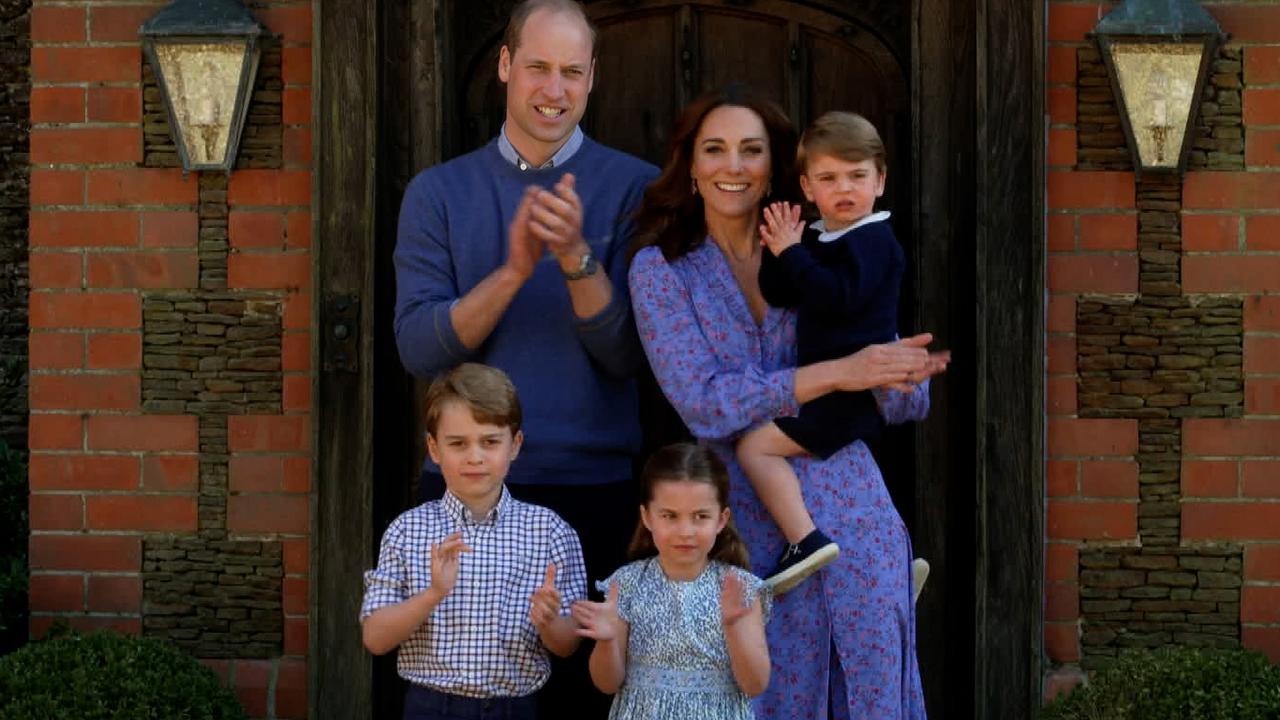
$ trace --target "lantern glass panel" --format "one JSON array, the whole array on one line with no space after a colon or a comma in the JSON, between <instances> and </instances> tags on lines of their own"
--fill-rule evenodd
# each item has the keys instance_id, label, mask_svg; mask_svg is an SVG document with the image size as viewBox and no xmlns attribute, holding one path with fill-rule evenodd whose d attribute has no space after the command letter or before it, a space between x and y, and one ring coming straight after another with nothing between
<instances>
[{"instance_id":1,"label":"lantern glass panel","mask_svg":"<svg viewBox=\"0 0 1280 720\"><path fill-rule=\"evenodd\" d=\"M247 55L247 41L242 38L187 44L156 42L155 53L172 107L173 119L177 122L178 141L183 143L191 165L221 165L226 160L231 129L235 120L238 89Z\"/></svg>"},{"instance_id":2,"label":"lantern glass panel","mask_svg":"<svg viewBox=\"0 0 1280 720\"><path fill-rule=\"evenodd\" d=\"M1142 168L1177 170L1194 98L1204 47L1198 43L1167 43L1115 42L1111 45L1111 57L1138 153Z\"/></svg>"}]
</instances>

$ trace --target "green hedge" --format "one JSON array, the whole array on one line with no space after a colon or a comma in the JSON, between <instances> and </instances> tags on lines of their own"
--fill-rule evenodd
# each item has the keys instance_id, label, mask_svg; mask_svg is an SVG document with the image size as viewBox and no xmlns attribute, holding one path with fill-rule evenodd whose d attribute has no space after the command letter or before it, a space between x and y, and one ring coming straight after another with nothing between
<instances>
[{"instance_id":1,"label":"green hedge","mask_svg":"<svg viewBox=\"0 0 1280 720\"><path fill-rule=\"evenodd\" d=\"M1272 665L1262 654L1244 650L1216 650L1180 647L1127 653L1096 674L1087 685L1058 698L1041 712L1040 720L1280 720L1280 666Z\"/></svg>"},{"instance_id":2,"label":"green hedge","mask_svg":"<svg viewBox=\"0 0 1280 720\"><path fill-rule=\"evenodd\" d=\"M27 518L28 488L26 464L22 455L0 440L0 656L21 645L27 634L27 597L28 581L27 554L28 522Z\"/></svg>"},{"instance_id":3,"label":"green hedge","mask_svg":"<svg viewBox=\"0 0 1280 720\"><path fill-rule=\"evenodd\" d=\"M105 632L89 635L67 634L32 643L0 660L0 720L244 720L245 714L232 692L224 686L210 669L168 644L158 640Z\"/></svg>"}]
</instances>

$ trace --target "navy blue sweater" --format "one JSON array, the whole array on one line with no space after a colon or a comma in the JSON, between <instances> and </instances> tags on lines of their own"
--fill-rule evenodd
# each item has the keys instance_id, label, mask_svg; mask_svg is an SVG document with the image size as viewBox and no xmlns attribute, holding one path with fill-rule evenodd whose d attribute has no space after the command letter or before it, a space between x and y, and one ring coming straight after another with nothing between
<instances>
[{"instance_id":1,"label":"navy blue sweater","mask_svg":"<svg viewBox=\"0 0 1280 720\"><path fill-rule=\"evenodd\" d=\"M807 227L800 242L786 249L775 259L767 249L762 260L759 278L763 296L772 306L797 308L797 351L799 363L803 365L847 355L871 344L887 342L896 338L900 287L905 265L904 254L887 220L878 220L854 227L833 241L820 242L818 231Z\"/></svg>"},{"instance_id":2,"label":"navy blue sweater","mask_svg":"<svg viewBox=\"0 0 1280 720\"><path fill-rule=\"evenodd\" d=\"M465 361L481 362L505 370L516 385L524 412L525 445L508 478L508 483L589 484L629 480L641 440L633 375L644 361L631 314L627 286L627 245L633 228L632 215L657 168L586 138L581 148L566 163L551 169L521 171L502 157L495 141L480 149L420 173L409 185L402 204L394 259L397 285L394 327L401 360L410 372L424 379ZM564 173L573 173L584 210L583 235L615 286L611 303L593 318L575 317L566 284L556 260L546 255L484 343L473 353L461 344L449 318L449 307L502 264L508 254L507 230L526 185L552 188Z\"/></svg>"}]
</instances>

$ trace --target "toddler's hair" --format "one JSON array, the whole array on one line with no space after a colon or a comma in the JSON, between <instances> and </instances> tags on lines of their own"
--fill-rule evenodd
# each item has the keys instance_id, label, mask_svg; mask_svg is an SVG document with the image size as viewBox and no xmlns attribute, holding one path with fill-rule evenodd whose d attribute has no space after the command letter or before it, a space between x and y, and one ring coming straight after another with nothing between
<instances>
[{"instance_id":1,"label":"toddler's hair","mask_svg":"<svg viewBox=\"0 0 1280 720\"><path fill-rule=\"evenodd\" d=\"M863 116L851 112L833 111L822 115L806 129L800 140L797 152L797 167L800 174L805 174L809 159L816 156L830 156L849 162L858 162L871 159L882 174L886 169L886 154L884 144L874 125Z\"/></svg>"},{"instance_id":2,"label":"toddler's hair","mask_svg":"<svg viewBox=\"0 0 1280 720\"><path fill-rule=\"evenodd\" d=\"M665 482L695 482L709 484L715 489L717 501L722 509L728 508L729 480L727 468L721 460L705 447L691 443L675 443L659 449L648 459L641 473L642 504L647 505L652 502L656 485ZM737 531L731 516L723 530L718 534L709 554L709 558L750 571L748 552ZM635 560L653 556L658 553L652 535L643 522L639 521L628 551L630 559Z\"/></svg>"},{"instance_id":3,"label":"toddler's hair","mask_svg":"<svg viewBox=\"0 0 1280 720\"><path fill-rule=\"evenodd\" d=\"M477 423L509 427L513 435L521 429L522 412L515 388L509 377L502 370L477 363L464 363L433 379L426 395L425 425L429 435L435 435L443 409L450 403L456 402L468 407Z\"/></svg>"}]
</instances>

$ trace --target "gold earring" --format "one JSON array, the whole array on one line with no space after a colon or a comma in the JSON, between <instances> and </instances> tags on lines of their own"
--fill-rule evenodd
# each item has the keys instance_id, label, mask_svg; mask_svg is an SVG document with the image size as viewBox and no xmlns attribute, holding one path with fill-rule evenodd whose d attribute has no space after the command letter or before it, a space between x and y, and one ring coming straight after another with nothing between
<instances>
[{"instance_id":1,"label":"gold earring","mask_svg":"<svg viewBox=\"0 0 1280 720\"><path fill-rule=\"evenodd\" d=\"M698 193L698 187L697 183L696 178L691 178L691 184L692 194L697 195Z\"/></svg>"},{"instance_id":2,"label":"gold earring","mask_svg":"<svg viewBox=\"0 0 1280 720\"><path fill-rule=\"evenodd\" d=\"M767 185L766 187L765 196L768 197L772 195L772 189L771 180Z\"/></svg>"}]
</instances>

